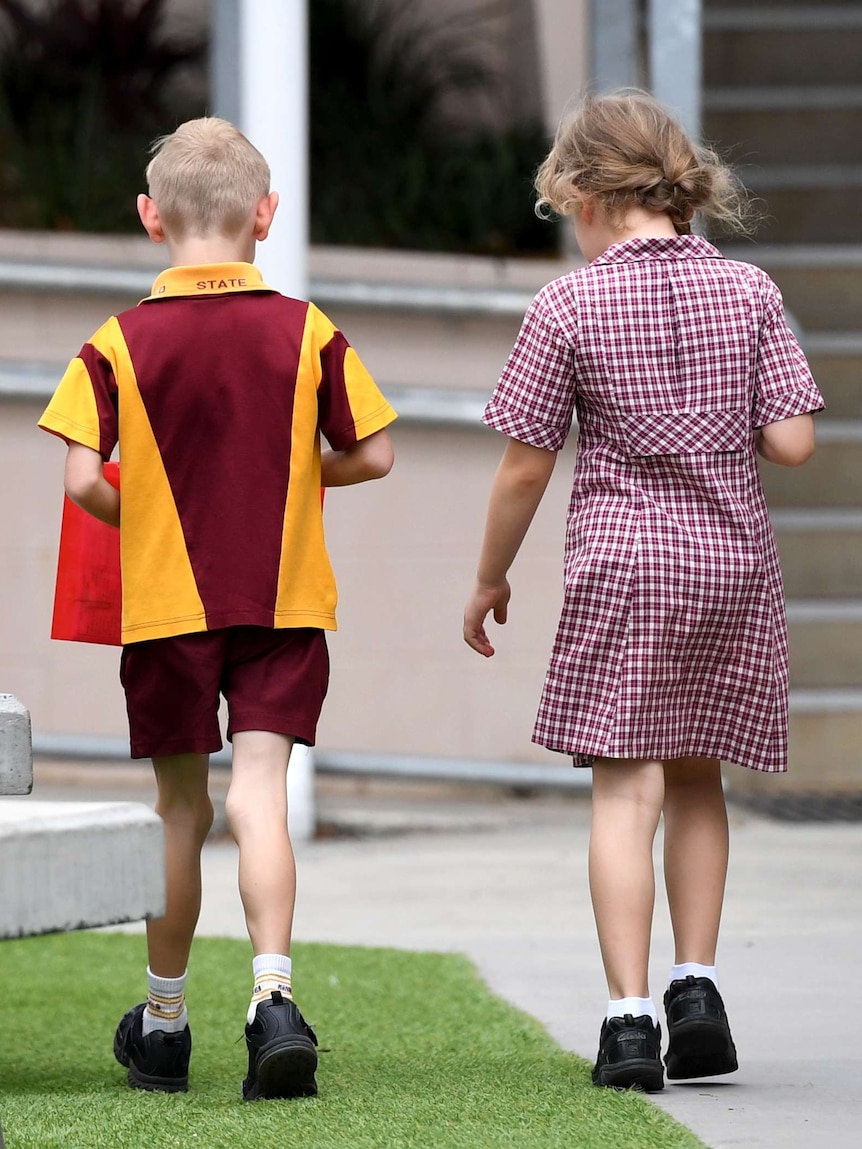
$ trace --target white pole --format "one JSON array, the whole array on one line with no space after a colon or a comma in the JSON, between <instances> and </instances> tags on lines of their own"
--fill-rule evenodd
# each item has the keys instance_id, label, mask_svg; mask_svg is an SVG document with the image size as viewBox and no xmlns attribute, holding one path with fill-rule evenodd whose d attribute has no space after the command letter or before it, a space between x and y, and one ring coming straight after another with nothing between
<instances>
[{"instance_id":1,"label":"white pole","mask_svg":"<svg viewBox=\"0 0 862 1149\"><path fill-rule=\"evenodd\" d=\"M239 27L239 102L240 128L269 161L273 189L279 192L280 204L269 238L259 247L257 261L267 282L279 290L302 299L307 293L308 197L307 0L241 0Z\"/></svg>"},{"instance_id":2,"label":"white pole","mask_svg":"<svg viewBox=\"0 0 862 1149\"><path fill-rule=\"evenodd\" d=\"M307 0L239 0L239 127L268 160L272 175L272 188L280 194L279 206L269 238L258 247L256 260L268 285L297 298L307 298L308 187ZM291 755L288 777L288 820L293 840L312 838L315 828L313 755L307 747L295 746Z\"/></svg>"},{"instance_id":3,"label":"white pole","mask_svg":"<svg viewBox=\"0 0 862 1149\"><path fill-rule=\"evenodd\" d=\"M209 70L210 103L209 114L217 116L239 126L240 117L239 96L239 0L212 0L210 21L210 47Z\"/></svg>"},{"instance_id":4,"label":"white pole","mask_svg":"<svg viewBox=\"0 0 862 1149\"><path fill-rule=\"evenodd\" d=\"M702 43L702 0L650 0L648 12L650 82L653 94L676 112L683 125L696 141L701 137Z\"/></svg>"}]
</instances>

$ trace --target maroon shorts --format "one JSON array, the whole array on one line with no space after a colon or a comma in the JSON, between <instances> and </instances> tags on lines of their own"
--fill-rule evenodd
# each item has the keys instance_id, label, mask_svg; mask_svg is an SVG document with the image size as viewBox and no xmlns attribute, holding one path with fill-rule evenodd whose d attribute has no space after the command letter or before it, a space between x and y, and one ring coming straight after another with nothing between
<instances>
[{"instance_id":1,"label":"maroon shorts","mask_svg":"<svg viewBox=\"0 0 862 1149\"><path fill-rule=\"evenodd\" d=\"M258 730L280 733L312 746L328 685L329 661L324 630L308 628L271 629L262 627L239 626L128 644L122 651L120 677L126 696L132 758L161 757L184 753L212 753L222 748L218 717L220 693L227 699L229 712L228 739L237 731Z\"/></svg>"}]
</instances>

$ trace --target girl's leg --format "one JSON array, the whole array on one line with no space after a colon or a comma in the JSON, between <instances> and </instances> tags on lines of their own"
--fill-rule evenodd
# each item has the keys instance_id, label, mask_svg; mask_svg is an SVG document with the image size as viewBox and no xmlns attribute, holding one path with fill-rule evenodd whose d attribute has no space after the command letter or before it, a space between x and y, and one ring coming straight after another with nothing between
<instances>
[{"instance_id":1,"label":"girl's leg","mask_svg":"<svg viewBox=\"0 0 862 1149\"><path fill-rule=\"evenodd\" d=\"M232 778L226 801L226 814L231 832L239 847L239 887L254 954L290 955L290 949L296 885L295 864L287 826L286 771L293 740L283 735L264 731L238 731L233 734Z\"/></svg>"},{"instance_id":2,"label":"girl's leg","mask_svg":"<svg viewBox=\"0 0 862 1149\"><path fill-rule=\"evenodd\" d=\"M590 888L610 999L649 998L648 969L650 939L655 892L652 850L664 798L664 772L660 761L598 760L593 767L592 822L589 855Z\"/></svg>"},{"instance_id":3,"label":"girl's leg","mask_svg":"<svg viewBox=\"0 0 862 1149\"><path fill-rule=\"evenodd\" d=\"M664 862L666 886L675 942L675 964L690 963L714 966L728 861L728 823L719 762L711 759L688 758L665 762L664 841Z\"/></svg>"},{"instance_id":4,"label":"girl's leg","mask_svg":"<svg viewBox=\"0 0 862 1149\"><path fill-rule=\"evenodd\" d=\"M200 754L185 754L153 759L158 788L156 811L164 822L166 865L166 912L164 917L146 922L149 968L161 978L179 978L185 973L192 941L200 910L201 898L201 880L200 857L202 848L212 824L213 810L207 787L209 756Z\"/></svg>"},{"instance_id":5,"label":"girl's leg","mask_svg":"<svg viewBox=\"0 0 862 1149\"><path fill-rule=\"evenodd\" d=\"M665 997L668 1043L666 1062L668 1077L677 1080L730 1073L738 1068L737 1056L714 967L728 860L728 825L719 764L716 760L691 758L669 761L665 764L665 877L675 941L675 963Z\"/></svg>"}]
</instances>

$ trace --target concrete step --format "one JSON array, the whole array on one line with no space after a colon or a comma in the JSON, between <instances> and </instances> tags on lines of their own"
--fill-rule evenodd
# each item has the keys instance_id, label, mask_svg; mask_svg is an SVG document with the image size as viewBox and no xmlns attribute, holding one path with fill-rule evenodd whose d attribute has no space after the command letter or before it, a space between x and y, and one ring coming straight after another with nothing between
<instances>
[{"instance_id":1,"label":"concrete step","mask_svg":"<svg viewBox=\"0 0 862 1149\"><path fill-rule=\"evenodd\" d=\"M862 784L862 690L807 690L791 692L789 785L792 789L823 792L859 792Z\"/></svg>"},{"instance_id":2,"label":"concrete step","mask_svg":"<svg viewBox=\"0 0 862 1149\"><path fill-rule=\"evenodd\" d=\"M862 690L791 690L789 736L789 771L783 777L769 776L753 771L734 769L726 774L729 789L735 794L760 795L771 801L809 796L812 804L831 796L835 801L831 818L840 810L840 797L857 798L862 790Z\"/></svg>"},{"instance_id":3,"label":"concrete step","mask_svg":"<svg viewBox=\"0 0 862 1149\"><path fill-rule=\"evenodd\" d=\"M760 460L760 474L770 507L774 510L780 507L816 507L857 508L862 506L862 420L844 420L819 417L817 423L817 449L813 457L801 468L790 468L772 465Z\"/></svg>"},{"instance_id":4,"label":"concrete step","mask_svg":"<svg viewBox=\"0 0 862 1149\"><path fill-rule=\"evenodd\" d=\"M731 86L716 86L703 91L703 106L707 113L726 113L817 111L845 111L862 107L862 87L857 84L763 84L761 78L757 76L757 83Z\"/></svg>"},{"instance_id":5,"label":"concrete step","mask_svg":"<svg viewBox=\"0 0 862 1149\"><path fill-rule=\"evenodd\" d=\"M858 331L862 314L862 247L859 243L858 206L853 213L856 240L852 245L824 243L820 244L790 244L765 247L753 244L723 245L722 249L730 257L746 260L764 268L781 287L786 307L798 318L807 338ZM823 210L818 201L818 212Z\"/></svg>"},{"instance_id":6,"label":"concrete step","mask_svg":"<svg viewBox=\"0 0 862 1149\"><path fill-rule=\"evenodd\" d=\"M807 688L853 688L862 691L862 599L833 601L820 599L792 600L787 603L787 614L790 648L791 686Z\"/></svg>"},{"instance_id":7,"label":"concrete step","mask_svg":"<svg viewBox=\"0 0 862 1149\"><path fill-rule=\"evenodd\" d=\"M829 419L862 418L862 332L804 332L804 346L811 368L824 396L827 409L826 414Z\"/></svg>"},{"instance_id":8,"label":"concrete step","mask_svg":"<svg viewBox=\"0 0 862 1149\"><path fill-rule=\"evenodd\" d=\"M0 939L71 930L137 920L164 914L164 850L162 821L151 810L139 803L44 802L27 798L0 799Z\"/></svg>"},{"instance_id":9,"label":"concrete step","mask_svg":"<svg viewBox=\"0 0 862 1149\"><path fill-rule=\"evenodd\" d=\"M855 599L862 589L862 510L851 509L813 508L772 510L771 517L776 535L783 571L785 592L788 599L832 598Z\"/></svg>"},{"instance_id":10,"label":"concrete step","mask_svg":"<svg viewBox=\"0 0 862 1149\"><path fill-rule=\"evenodd\" d=\"M707 9L704 13L704 81L707 88L732 85L852 85L859 82L859 61L862 56L862 12L858 5L812 5L790 10L762 9Z\"/></svg>"},{"instance_id":11,"label":"concrete step","mask_svg":"<svg viewBox=\"0 0 862 1149\"><path fill-rule=\"evenodd\" d=\"M809 29L822 28L850 28L862 24L862 15L855 0L839 0L833 3L804 0L724 0L703 0L704 27L707 31L734 28L753 30L763 29L775 31L800 27Z\"/></svg>"},{"instance_id":12,"label":"concrete step","mask_svg":"<svg viewBox=\"0 0 862 1149\"><path fill-rule=\"evenodd\" d=\"M827 181L825 167L821 165L809 168L805 179L797 179L795 186L776 186L769 180L746 175L744 168L740 173L744 183L760 202L760 210L766 212L757 230L758 242L773 244L856 244L859 238L857 216L860 193L859 181L837 184Z\"/></svg>"},{"instance_id":13,"label":"concrete step","mask_svg":"<svg viewBox=\"0 0 862 1149\"><path fill-rule=\"evenodd\" d=\"M703 120L705 137L723 149L729 149L738 162L756 163L761 165L799 163L802 157L807 164L828 163L857 163L862 161L862 140L858 131L859 110L851 95L843 105L834 99L822 101L825 106L805 106L810 102L797 98L795 105L757 107L746 103L743 96L733 99L732 107L718 103L713 111L706 105Z\"/></svg>"},{"instance_id":14,"label":"concrete step","mask_svg":"<svg viewBox=\"0 0 862 1149\"><path fill-rule=\"evenodd\" d=\"M0 693L0 795L27 795L32 790L33 780L31 723L28 710L11 694Z\"/></svg>"}]
</instances>

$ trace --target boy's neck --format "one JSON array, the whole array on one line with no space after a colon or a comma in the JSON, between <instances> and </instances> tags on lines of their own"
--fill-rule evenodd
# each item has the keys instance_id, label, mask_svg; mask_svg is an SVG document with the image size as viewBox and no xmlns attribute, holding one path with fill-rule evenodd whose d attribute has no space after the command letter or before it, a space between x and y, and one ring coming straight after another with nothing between
<instances>
[{"instance_id":1,"label":"boy's neck","mask_svg":"<svg viewBox=\"0 0 862 1149\"><path fill-rule=\"evenodd\" d=\"M230 238L221 236L199 237L191 237L178 241L168 240L171 266L196 266L219 263L254 262L255 244L254 238L243 236Z\"/></svg>"}]
</instances>

